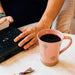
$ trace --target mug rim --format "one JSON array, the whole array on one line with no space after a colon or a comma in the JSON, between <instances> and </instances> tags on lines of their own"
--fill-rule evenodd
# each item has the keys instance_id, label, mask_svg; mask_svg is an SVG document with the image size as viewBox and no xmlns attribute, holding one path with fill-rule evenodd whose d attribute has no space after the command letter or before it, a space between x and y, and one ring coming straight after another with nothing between
<instances>
[{"instance_id":1,"label":"mug rim","mask_svg":"<svg viewBox=\"0 0 75 75\"><path fill-rule=\"evenodd\" d=\"M40 31L39 31L37 35L37 39L43 42L48 43L57 43L63 40L64 36L63 33L58 30L54 29L44 29ZM57 35L61 40L56 42L46 42L42 40L41 40L39 36L40 32L47 31L47 30L54 31L55 31L61 34L63 36L61 37Z\"/></svg>"}]
</instances>

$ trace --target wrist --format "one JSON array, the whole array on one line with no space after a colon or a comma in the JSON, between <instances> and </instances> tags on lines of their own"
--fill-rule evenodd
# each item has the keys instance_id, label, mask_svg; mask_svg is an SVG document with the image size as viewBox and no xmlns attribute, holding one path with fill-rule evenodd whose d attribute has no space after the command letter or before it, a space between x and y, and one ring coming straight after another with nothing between
<instances>
[{"instance_id":1,"label":"wrist","mask_svg":"<svg viewBox=\"0 0 75 75\"><path fill-rule=\"evenodd\" d=\"M3 14L5 13L0 12L0 18L5 17L7 17Z\"/></svg>"},{"instance_id":2,"label":"wrist","mask_svg":"<svg viewBox=\"0 0 75 75\"><path fill-rule=\"evenodd\" d=\"M39 25L43 26L45 29L48 28L50 28L53 21L48 17L47 16L43 16L39 22Z\"/></svg>"}]
</instances>

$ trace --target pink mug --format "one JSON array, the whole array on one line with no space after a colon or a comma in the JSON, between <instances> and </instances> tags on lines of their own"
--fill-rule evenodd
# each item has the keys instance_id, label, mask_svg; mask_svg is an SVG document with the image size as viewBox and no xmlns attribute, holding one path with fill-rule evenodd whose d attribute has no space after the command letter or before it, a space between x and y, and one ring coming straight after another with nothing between
<instances>
[{"instance_id":1,"label":"pink mug","mask_svg":"<svg viewBox=\"0 0 75 75\"><path fill-rule=\"evenodd\" d=\"M40 48L41 60L43 63L44 64L48 66L52 66L57 64L58 63L58 59L59 55L69 48L72 43L72 38L69 36L64 36L63 33L60 32L60 31L52 29L43 29L45 30L41 30L37 35L37 36L39 43ZM46 42L41 40L40 37L44 35L46 35L47 34L52 34L58 36L60 39L60 41L54 42ZM64 40L65 39L69 39L70 41L68 46L61 50L60 51L60 47L62 40Z\"/></svg>"}]
</instances>

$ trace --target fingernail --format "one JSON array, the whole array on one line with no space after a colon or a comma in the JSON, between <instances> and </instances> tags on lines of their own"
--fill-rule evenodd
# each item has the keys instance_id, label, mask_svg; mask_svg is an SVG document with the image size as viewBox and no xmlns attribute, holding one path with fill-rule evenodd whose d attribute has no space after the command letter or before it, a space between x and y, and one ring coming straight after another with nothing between
<instances>
[{"instance_id":1,"label":"fingernail","mask_svg":"<svg viewBox=\"0 0 75 75\"><path fill-rule=\"evenodd\" d=\"M23 46L19 43L18 46L21 47Z\"/></svg>"},{"instance_id":2,"label":"fingernail","mask_svg":"<svg viewBox=\"0 0 75 75\"><path fill-rule=\"evenodd\" d=\"M15 40L14 38L14 42L18 42Z\"/></svg>"},{"instance_id":3,"label":"fingernail","mask_svg":"<svg viewBox=\"0 0 75 75\"><path fill-rule=\"evenodd\" d=\"M22 48L26 49L28 48L24 47Z\"/></svg>"}]
</instances>

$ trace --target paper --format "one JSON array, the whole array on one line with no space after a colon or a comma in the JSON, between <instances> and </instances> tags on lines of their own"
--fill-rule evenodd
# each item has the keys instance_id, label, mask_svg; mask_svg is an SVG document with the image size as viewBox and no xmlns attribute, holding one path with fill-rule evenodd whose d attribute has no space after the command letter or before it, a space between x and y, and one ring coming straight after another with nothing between
<instances>
[{"instance_id":1,"label":"paper","mask_svg":"<svg viewBox=\"0 0 75 75\"><path fill-rule=\"evenodd\" d=\"M8 27L9 27L9 23L10 22L6 21L2 24L0 24L0 30L2 30Z\"/></svg>"}]
</instances>

